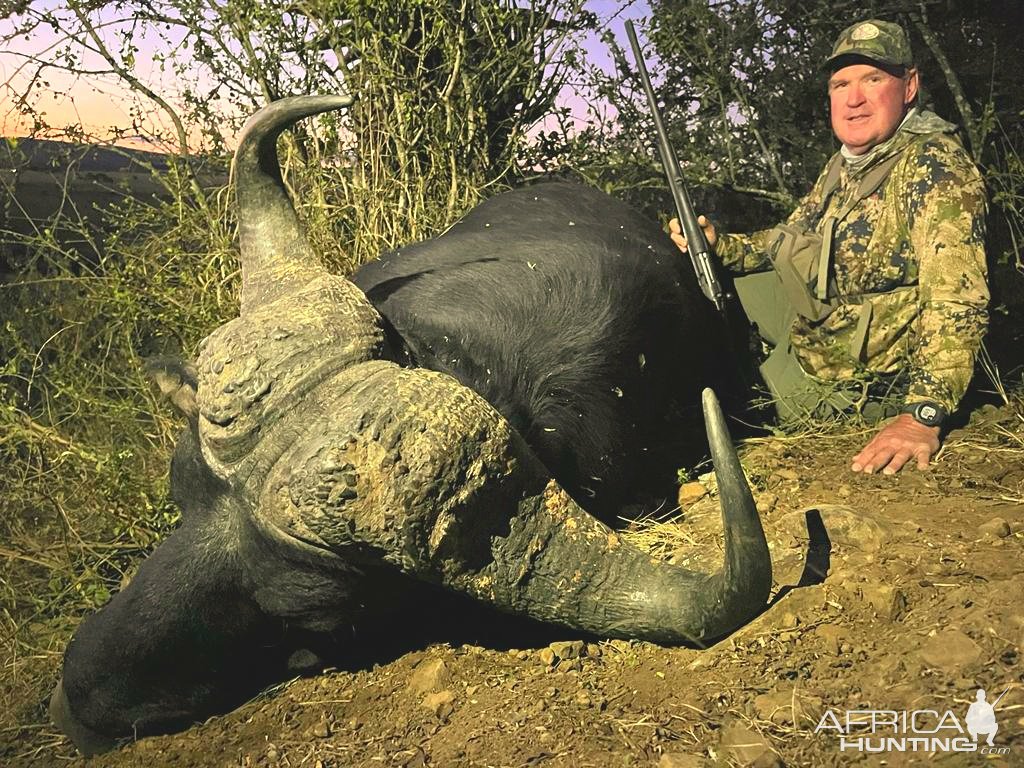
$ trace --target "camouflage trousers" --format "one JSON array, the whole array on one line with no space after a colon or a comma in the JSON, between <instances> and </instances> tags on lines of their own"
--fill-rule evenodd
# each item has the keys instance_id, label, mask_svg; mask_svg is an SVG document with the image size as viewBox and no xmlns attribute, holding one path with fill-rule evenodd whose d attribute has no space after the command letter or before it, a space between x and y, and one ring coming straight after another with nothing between
<instances>
[{"instance_id":1,"label":"camouflage trousers","mask_svg":"<svg viewBox=\"0 0 1024 768\"><path fill-rule=\"evenodd\" d=\"M780 421L785 426L840 417L858 417L866 423L873 424L897 414L902 401L899 377L876 376L857 381L826 381L807 374L797 359L790 342L790 331L797 313L787 298L780 281L772 270L737 277L734 282L737 296L749 321L757 326L761 338L773 348L758 369L772 395L774 407Z\"/></svg>"}]
</instances>

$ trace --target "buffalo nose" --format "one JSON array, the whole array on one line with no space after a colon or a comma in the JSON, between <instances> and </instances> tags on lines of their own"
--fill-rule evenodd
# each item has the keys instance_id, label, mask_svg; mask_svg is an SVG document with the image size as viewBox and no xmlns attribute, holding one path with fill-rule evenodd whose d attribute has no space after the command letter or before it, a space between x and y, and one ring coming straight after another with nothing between
<instances>
[{"instance_id":1,"label":"buffalo nose","mask_svg":"<svg viewBox=\"0 0 1024 768\"><path fill-rule=\"evenodd\" d=\"M74 744L81 754L87 757L112 750L116 745L116 740L98 733L86 726L73 714L63 687L62 678L58 683L51 697L49 705L49 713L52 721Z\"/></svg>"}]
</instances>

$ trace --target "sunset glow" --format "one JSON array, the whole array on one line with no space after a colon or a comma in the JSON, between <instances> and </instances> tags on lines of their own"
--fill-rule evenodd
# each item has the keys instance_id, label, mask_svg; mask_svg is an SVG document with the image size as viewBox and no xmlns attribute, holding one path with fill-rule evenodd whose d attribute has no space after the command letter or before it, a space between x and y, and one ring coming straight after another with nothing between
<instances>
[{"instance_id":1,"label":"sunset glow","mask_svg":"<svg viewBox=\"0 0 1024 768\"><path fill-rule=\"evenodd\" d=\"M118 143L165 151L176 151L178 142L172 121L160 106L113 74L97 74L111 69L98 53L79 50L73 68L43 65L58 58L62 41L58 34L40 25L29 39L20 36L10 41L0 55L0 137L28 136L64 138L88 142L105 142L119 135ZM131 75L172 104L180 103L182 83L177 80L170 66L161 66L160 55L168 53L169 42L152 36L134 41L138 49L132 54ZM610 29L618 39L625 40L623 24L626 19L643 20L649 13L647 3L634 0L591 0L584 6L599 16L599 29ZM585 99L571 86L561 92L559 102L571 110L573 124L580 125L592 119ZM120 52L121 40L115 11L100 11L100 34L111 51ZM608 71L612 66L610 54L595 34L584 42L589 61ZM189 150L201 149L204 139L197 133L188 136ZM0 37L10 34L14 28L10 19L0 20ZM553 121L536 126L534 130L555 130ZM27 105L21 102L22 95L27 93ZM34 122L32 113L38 114L40 123Z\"/></svg>"}]
</instances>

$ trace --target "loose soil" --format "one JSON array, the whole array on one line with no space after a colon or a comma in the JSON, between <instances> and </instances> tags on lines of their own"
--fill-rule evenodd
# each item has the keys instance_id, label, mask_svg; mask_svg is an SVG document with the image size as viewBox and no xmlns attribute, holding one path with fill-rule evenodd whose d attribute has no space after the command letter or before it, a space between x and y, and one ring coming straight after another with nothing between
<instances>
[{"instance_id":1,"label":"loose soil","mask_svg":"<svg viewBox=\"0 0 1024 768\"><path fill-rule=\"evenodd\" d=\"M889 477L853 475L846 467L868 433L857 431L749 441L744 460L771 544L777 585L771 605L755 621L709 649L666 649L643 643L599 642L556 630L544 633L484 616L478 637L464 628L445 639L444 627L431 626L426 640L421 616L398 624L405 644L354 664L283 684L234 711L176 735L146 739L85 762L44 722L42 703L31 708L20 728L0 732L0 763L5 765L172 766L517 766L672 766L1024 765L1024 677L1020 665L1024 632L1024 407L1016 406L985 406L949 435L933 470ZM977 688L985 688L990 702L1006 690L996 709L998 755L913 752L866 755L841 747L835 728L814 732L827 710L843 718L848 710L950 710L962 725ZM716 567L721 552L717 498L692 485L684 487L684 510L669 524L647 525L638 537L659 555L698 567Z\"/></svg>"}]
</instances>

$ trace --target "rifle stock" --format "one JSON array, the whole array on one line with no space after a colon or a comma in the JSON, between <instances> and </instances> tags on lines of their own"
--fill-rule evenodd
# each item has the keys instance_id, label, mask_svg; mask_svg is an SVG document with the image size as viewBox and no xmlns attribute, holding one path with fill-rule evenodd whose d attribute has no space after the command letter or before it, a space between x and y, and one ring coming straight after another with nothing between
<instances>
[{"instance_id":1,"label":"rifle stock","mask_svg":"<svg viewBox=\"0 0 1024 768\"><path fill-rule=\"evenodd\" d=\"M642 53L632 22L626 20L625 25L643 87L654 123L659 155L665 172L668 185L673 198L683 233L687 240L689 256L701 290L720 312L725 310L725 296L717 277L706 238L694 212L689 196L683 183L679 162L666 134Z\"/></svg>"}]
</instances>

